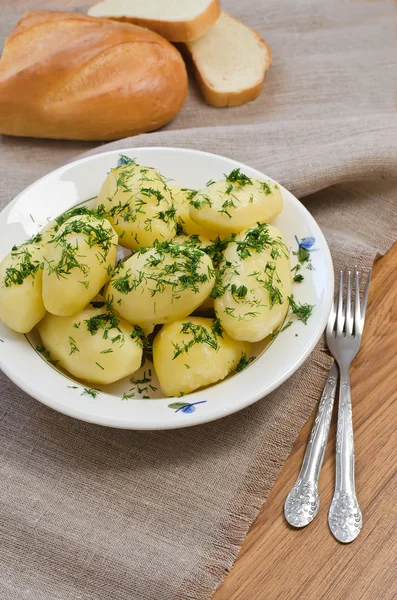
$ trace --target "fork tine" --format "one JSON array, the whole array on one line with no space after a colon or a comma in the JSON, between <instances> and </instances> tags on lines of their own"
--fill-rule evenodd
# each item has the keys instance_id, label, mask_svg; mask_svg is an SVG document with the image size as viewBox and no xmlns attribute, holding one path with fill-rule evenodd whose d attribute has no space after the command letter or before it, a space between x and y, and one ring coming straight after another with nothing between
<instances>
[{"instance_id":1,"label":"fork tine","mask_svg":"<svg viewBox=\"0 0 397 600\"><path fill-rule=\"evenodd\" d=\"M367 275L367 279L365 285L361 307L361 321L360 325L362 331L364 323L366 312L368 297L370 283L372 271L370 268ZM364 279L364 274L363 277Z\"/></svg>"},{"instance_id":2,"label":"fork tine","mask_svg":"<svg viewBox=\"0 0 397 600\"><path fill-rule=\"evenodd\" d=\"M360 288L362 277L362 273L361 275L356 267L355 272L355 287L354 310L354 335L356 336L361 334L362 328L360 327L361 321L360 295Z\"/></svg>"},{"instance_id":3,"label":"fork tine","mask_svg":"<svg viewBox=\"0 0 397 600\"><path fill-rule=\"evenodd\" d=\"M334 298L332 305L327 324L327 333L328 335L332 334L333 331L335 326L336 316L336 303Z\"/></svg>"},{"instance_id":4,"label":"fork tine","mask_svg":"<svg viewBox=\"0 0 397 600\"><path fill-rule=\"evenodd\" d=\"M337 313L336 334L340 336L343 332L344 326L344 316L343 303L344 281L344 273L341 269L340 273L339 284L339 289L337 309Z\"/></svg>"},{"instance_id":5,"label":"fork tine","mask_svg":"<svg viewBox=\"0 0 397 600\"><path fill-rule=\"evenodd\" d=\"M347 272L347 293L345 311L345 325L346 335L352 335L353 329L353 325L354 321L353 320L351 307L352 289L352 274L349 269Z\"/></svg>"},{"instance_id":6,"label":"fork tine","mask_svg":"<svg viewBox=\"0 0 397 600\"><path fill-rule=\"evenodd\" d=\"M361 307L361 317L364 322L367 305L369 289L372 272L372 268L371 267L368 271L367 275L367 279L364 290L363 299Z\"/></svg>"}]
</instances>

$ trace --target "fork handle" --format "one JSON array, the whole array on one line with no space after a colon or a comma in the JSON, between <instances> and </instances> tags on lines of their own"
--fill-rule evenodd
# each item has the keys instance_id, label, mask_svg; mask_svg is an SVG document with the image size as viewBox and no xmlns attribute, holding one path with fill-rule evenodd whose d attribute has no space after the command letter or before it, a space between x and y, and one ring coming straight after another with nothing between
<instances>
[{"instance_id":1,"label":"fork handle","mask_svg":"<svg viewBox=\"0 0 397 600\"><path fill-rule=\"evenodd\" d=\"M354 464L354 446L351 399L349 371L341 368L336 447L336 474L335 489L328 517L329 524L332 534L341 542L347 543L354 540L360 532L362 525L362 514L357 499L355 489Z\"/></svg>"},{"instance_id":2,"label":"fork handle","mask_svg":"<svg viewBox=\"0 0 397 600\"><path fill-rule=\"evenodd\" d=\"M306 449L302 465L297 479L286 499L284 506L285 519L294 527L303 527L310 523L317 514L319 506L318 481L327 442L337 384L338 370L335 361L332 366L322 395Z\"/></svg>"}]
</instances>

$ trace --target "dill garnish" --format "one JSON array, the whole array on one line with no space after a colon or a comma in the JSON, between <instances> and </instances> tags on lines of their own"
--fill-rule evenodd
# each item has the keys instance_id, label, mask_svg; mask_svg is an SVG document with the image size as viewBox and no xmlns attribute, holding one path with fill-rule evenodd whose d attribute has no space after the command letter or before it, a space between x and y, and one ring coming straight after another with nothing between
<instances>
[{"instance_id":1,"label":"dill garnish","mask_svg":"<svg viewBox=\"0 0 397 600\"><path fill-rule=\"evenodd\" d=\"M138 271L134 276L129 268L123 276L113 278L111 285L122 294L127 294L142 285L148 288L152 297L158 293L162 293L170 286L174 298L178 299L182 291L189 289L198 294L201 284L206 282L213 277L213 272L207 273L200 272L205 254L201 249L194 245L175 242L156 242L152 248L142 248L137 254L147 254L144 271Z\"/></svg>"},{"instance_id":2,"label":"dill garnish","mask_svg":"<svg viewBox=\"0 0 397 600\"><path fill-rule=\"evenodd\" d=\"M187 192L186 197L186 198L188 201L189 202L199 193L198 190L191 189L191 190L183 188L180 191Z\"/></svg>"},{"instance_id":3,"label":"dill garnish","mask_svg":"<svg viewBox=\"0 0 397 600\"><path fill-rule=\"evenodd\" d=\"M151 371L149 368L147 375L145 370L142 377L144 378L139 379L132 377L130 378L131 384L132 382L136 389L132 388L133 393L137 389L139 394L143 394L146 392L146 395L141 396L144 398L151 398L147 394L149 390L153 391L157 391L157 387L153 386L151 383Z\"/></svg>"},{"instance_id":4,"label":"dill garnish","mask_svg":"<svg viewBox=\"0 0 397 600\"><path fill-rule=\"evenodd\" d=\"M213 241L212 239L211 244L203 248L203 251L212 259L213 265L216 270L220 265L223 259L223 254L229 243L233 241L235 237L235 234L232 234L229 238L221 239L218 235Z\"/></svg>"},{"instance_id":5,"label":"dill garnish","mask_svg":"<svg viewBox=\"0 0 397 600\"><path fill-rule=\"evenodd\" d=\"M81 395L89 395L93 398L95 399L100 392L98 390L91 388L84 388L84 389Z\"/></svg>"},{"instance_id":6,"label":"dill garnish","mask_svg":"<svg viewBox=\"0 0 397 600\"><path fill-rule=\"evenodd\" d=\"M237 168L233 170L227 175L225 173L225 178L227 182L234 183L241 187L243 187L248 184L252 184L252 180L247 176L241 172L240 168Z\"/></svg>"},{"instance_id":7,"label":"dill garnish","mask_svg":"<svg viewBox=\"0 0 397 600\"><path fill-rule=\"evenodd\" d=\"M269 195L273 193L271 188L267 182L260 182L260 186L262 190L265 194L265 195Z\"/></svg>"},{"instance_id":8,"label":"dill garnish","mask_svg":"<svg viewBox=\"0 0 397 600\"><path fill-rule=\"evenodd\" d=\"M209 196L205 194L199 193L193 197L190 201L190 203L194 208L199 209L206 205L210 207L212 206L212 202Z\"/></svg>"},{"instance_id":9,"label":"dill garnish","mask_svg":"<svg viewBox=\"0 0 397 600\"><path fill-rule=\"evenodd\" d=\"M122 345L125 341L124 336L119 326L120 321L114 313L110 312L105 312L94 316L84 321L87 329L91 335L95 335L101 330L103 339L109 339L113 343L118 342ZM112 330L116 334L111 337L109 335Z\"/></svg>"},{"instance_id":10,"label":"dill garnish","mask_svg":"<svg viewBox=\"0 0 397 600\"><path fill-rule=\"evenodd\" d=\"M55 224L52 230L55 234L63 224L67 221L73 217L86 215L94 217L101 219L104 217L105 209L103 205L99 205L96 209L90 209L85 206L79 206L70 209L55 218Z\"/></svg>"},{"instance_id":11,"label":"dill garnish","mask_svg":"<svg viewBox=\"0 0 397 600\"><path fill-rule=\"evenodd\" d=\"M206 326L192 323L190 321L183 323L180 333L190 335L190 339L186 342L182 342L182 345L173 342L174 351L173 360L183 353L188 353L191 347L197 344L205 343L215 350L219 350L219 343L217 337L223 337L223 332L220 320L218 319L213 319L209 332Z\"/></svg>"},{"instance_id":12,"label":"dill garnish","mask_svg":"<svg viewBox=\"0 0 397 600\"><path fill-rule=\"evenodd\" d=\"M164 221L167 225L170 221L175 221L176 210L173 204L170 208L164 211L160 211L156 214L156 218L157 218Z\"/></svg>"},{"instance_id":13,"label":"dill garnish","mask_svg":"<svg viewBox=\"0 0 397 600\"><path fill-rule=\"evenodd\" d=\"M238 373L242 371L252 363L252 362L257 358L253 356L248 358L245 352L243 352L239 361L234 371Z\"/></svg>"},{"instance_id":14,"label":"dill garnish","mask_svg":"<svg viewBox=\"0 0 397 600\"><path fill-rule=\"evenodd\" d=\"M285 330L291 326L292 324L292 320L290 320L281 328L280 332L281 332Z\"/></svg>"},{"instance_id":15,"label":"dill garnish","mask_svg":"<svg viewBox=\"0 0 397 600\"><path fill-rule=\"evenodd\" d=\"M240 258L244 260L250 256L252 251L260 253L271 247L280 251L288 258L288 251L284 243L280 237L274 238L269 234L268 224L258 223L255 227L251 227L247 232L243 240L236 241L237 247L237 253L239 254Z\"/></svg>"},{"instance_id":16,"label":"dill garnish","mask_svg":"<svg viewBox=\"0 0 397 600\"><path fill-rule=\"evenodd\" d=\"M247 286L241 285L237 288L236 284L232 284L230 288L231 293L237 301L246 297L248 292Z\"/></svg>"},{"instance_id":17,"label":"dill garnish","mask_svg":"<svg viewBox=\"0 0 397 600\"><path fill-rule=\"evenodd\" d=\"M112 246L114 246L113 239L114 232L103 218L100 219L89 217L89 220L83 219L74 219L69 222L66 222L62 231L53 237L53 239L49 242L62 247L69 245L68 236L76 234L81 234L84 236L84 240L90 248L97 246L102 250L103 254L100 261L104 262Z\"/></svg>"},{"instance_id":18,"label":"dill garnish","mask_svg":"<svg viewBox=\"0 0 397 600\"><path fill-rule=\"evenodd\" d=\"M70 335L68 339L70 348L69 356L76 352L80 352L79 348L77 347L76 342Z\"/></svg>"},{"instance_id":19,"label":"dill garnish","mask_svg":"<svg viewBox=\"0 0 397 600\"><path fill-rule=\"evenodd\" d=\"M102 308L107 303L104 301L91 301L90 304L92 306L95 308Z\"/></svg>"},{"instance_id":20,"label":"dill garnish","mask_svg":"<svg viewBox=\"0 0 397 600\"><path fill-rule=\"evenodd\" d=\"M36 240L41 239L41 235L35 236L28 241L18 246L13 246L11 253L11 256L15 261L16 266L6 268L5 273L5 277L3 283L5 287L10 287L13 285L22 285L25 280L29 277L34 278L36 274L42 266L41 262L33 258L32 250L33 251L32 246L39 242Z\"/></svg>"},{"instance_id":21,"label":"dill garnish","mask_svg":"<svg viewBox=\"0 0 397 600\"><path fill-rule=\"evenodd\" d=\"M288 298L291 312L296 316L298 320L300 320L305 324L306 324L313 311L314 305L304 304L295 302L293 294L291 294Z\"/></svg>"},{"instance_id":22,"label":"dill garnish","mask_svg":"<svg viewBox=\"0 0 397 600\"><path fill-rule=\"evenodd\" d=\"M134 329L132 333L130 335L131 338L135 340L140 347L144 349L148 349L151 348L151 344L144 332L142 328L138 325L133 325Z\"/></svg>"}]
</instances>

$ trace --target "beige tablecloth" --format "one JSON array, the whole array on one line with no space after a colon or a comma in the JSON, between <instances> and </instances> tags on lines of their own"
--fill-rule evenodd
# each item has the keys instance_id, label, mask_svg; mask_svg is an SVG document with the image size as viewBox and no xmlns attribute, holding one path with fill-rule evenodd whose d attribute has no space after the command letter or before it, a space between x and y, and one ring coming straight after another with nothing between
<instances>
[{"instance_id":1,"label":"beige tablecloth","mask_svg":"<svg viewBox=\"0 0 397 600\"><path fill-rule=\"evenodd\" d=\"M113 430L74 421L43 406L19 390L4 375L0 375L0 599L11 600L207 600L233 564L244 536L268 493L298 433L319 398L329 362L321 343L303 367L275 393L244 411L209 425L167 432L140 432ZM397 72L395 7L392 0L322 0L246 0L224 0L225 8L261 32L273 49L274 60L260 99L245 106L221 110L206 106L193 82L184 110L162 131L98 148L151 145L188 147L224 154L250 164L282 182L303 201L321 225L330 244L336 268L349 264L369 265L378 251L385 252L397 236L397 129L396 106ZM2 207L33 180L94 146L90 144L3 138L0 147L0 198ZM87 10L75 0L42 3L19 0L13 3L3 1L0 7L0 34L3 39L25 7ZM286 597L280 580L280 598Z\"/></svg>"}]
</instances>

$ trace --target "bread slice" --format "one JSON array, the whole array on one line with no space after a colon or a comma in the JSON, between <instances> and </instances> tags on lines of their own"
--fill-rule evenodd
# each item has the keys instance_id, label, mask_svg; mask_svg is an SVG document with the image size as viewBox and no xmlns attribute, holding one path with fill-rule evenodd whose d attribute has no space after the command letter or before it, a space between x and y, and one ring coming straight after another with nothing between
<instances>
[{"instance_id":1,"label":"bread slice","mask_svg":"<svg viewBox=\"0 0 397 600\"><path fill-rule=\"evenodd\" d=\"M265 73L271 62L271 49L258 33L223 11L215 24L201 38L183 44L181 50L189 56L192 61L196 79L207 102L215 107L234 106L240 105L255 99L260 93Z\"/></svg>"},{"instance_id":2,"label":"bread slice","mask_svg":"<svg viewBox=\"0 0 397 600\"><path fill-rule=\"evenodd\" d=\"M128 22L148 28L158 33L170 41L177 42L191 41L203 35L209 27L213 25L221 14L219 0L104 0L89 8L88 15L98 17L104 17Z\"/></svg>"}]
</instances>

